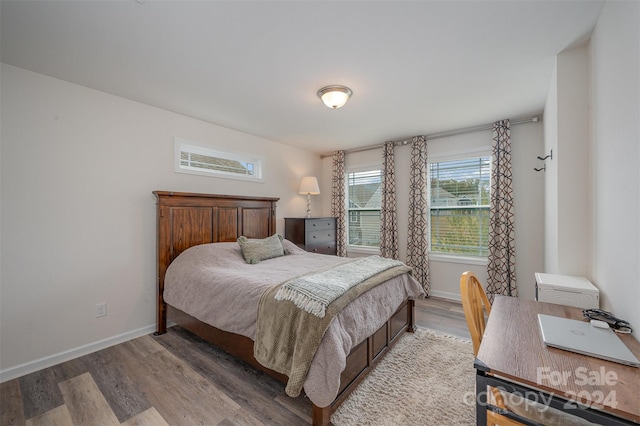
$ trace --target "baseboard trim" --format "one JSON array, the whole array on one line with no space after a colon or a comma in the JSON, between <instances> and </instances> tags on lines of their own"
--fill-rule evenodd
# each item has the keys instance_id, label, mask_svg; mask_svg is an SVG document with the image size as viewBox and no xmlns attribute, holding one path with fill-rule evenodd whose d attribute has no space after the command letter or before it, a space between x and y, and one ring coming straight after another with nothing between
<instances>
[{"instance_id":1,"label":"baseboard trim","mask_svg":"<svg viewBox=\"0 0 640 426\"><path fill-rule=\"evenodd\" d=\"M137 338L152 333L156 330L156 325L155 324L134 330L101 340L56 354L5 369L0 371L0 383L11 380L76 358Z\"/></svg>"},{"instance_id":2,"label":"baseboard trim","mask_svg":"<svg viewBox=\"0 0 640 426\"><path fill-rule=\"evenodd\" d=\"M453 293L441 291L433 290L430 291L430 296L461 302L461 295L458 293Z\"/></svg>"}]
</instances>

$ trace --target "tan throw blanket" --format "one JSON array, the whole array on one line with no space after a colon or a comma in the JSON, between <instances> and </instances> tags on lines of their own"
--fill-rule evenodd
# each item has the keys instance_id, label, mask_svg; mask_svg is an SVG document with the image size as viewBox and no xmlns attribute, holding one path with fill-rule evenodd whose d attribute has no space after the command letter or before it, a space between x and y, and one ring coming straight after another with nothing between
<instances>
[{"instance_id":1,"label":"tan throw blanket","mask_svg":"<svg viewBox=\"0 0 640 426\"><path fill-rule=\"evenodd\" d=\"M403 262L374 255L355 259L351 261L322 271L304 275L290 280L280 287L274 298L279 301L288 300L293 302L298 307L319 317L324 317L328 306L332 302L354 286L379 273L394 266L401 266Z\"/></svg>"},{"instance_id":2,"label":"tan throw blanket","mask_svg":"<svg viewBox=\"0 0 640 426\"><path fill-rule=\"evenodd\" d=\"M301 391L311 363L327 328L335 316L341 309L363 293L383 282L397 276L411 271L411 267L402 264L391 267L371 277L352 287L328 305L325 316L321 318L297 307L292 301L277 301L274 296L286 282L272 287L265 292L260 299L258 307L256 337L254 348L254 355L257 361L266 367L285 375L289 378L285 391L290 397L297 397Z\"/></svg>"}]
</instances>

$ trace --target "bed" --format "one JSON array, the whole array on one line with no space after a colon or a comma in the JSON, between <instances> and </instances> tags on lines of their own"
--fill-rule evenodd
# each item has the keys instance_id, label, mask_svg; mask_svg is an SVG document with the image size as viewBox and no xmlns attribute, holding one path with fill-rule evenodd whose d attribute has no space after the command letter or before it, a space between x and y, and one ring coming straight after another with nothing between
<instances>
[{"instance_id":1,"label":"bed","mask_svg":"<svg viewBox=\"0 0 640 426\"><path fill-rule=\"evenodd\" d=\"M165 334L168 319L215 345L225 351L287 384L289 377L263 366L254 356L254 337L251 330L229 328L225 325L216 327L199 312L195 312L173 296L172 303L165 301L165 277L175 286L175 276L181 262L193 252L202 256L223 257L219 249L233 257L233 250L238 250L236 240L241 236L256 239L266 238L276 234L276 208L277 198L185 193L161 191L154 191L157 201L157 334ZM312 417L314 425L329 425L330 416L405 332L413 332L415 328L413 297L403 295L396 305L384 308L390 312L380 327L367 331L361 342L345 352L344 368L336 379L335 398L330 400L320 391L315 391L313 378L323 373L321 364L314 358L304 390L312 402ZM315 262L322 265L344 259L330 256L306 253L285 240L282 245L293 255L284 257L283 263L292 259L305 259L305 264ZM374 297L376 291L395 285L409 285L385 282L350 303L349 309L357 309L357 303L371 303L371 299L363 302L364 296ZM318 352L326 352L324 348L326 341L330 340L331 330L327 330ZM167 271L174 260L186 250L184 255L173 265L167 278ZM277 264L278 259L272 259L273 263L262 262L264 267ZM398 280L407 280L407 274L403 274ZM357 333L365 333L365 327ZM167 296L172 294L168 287ZM190 270L186 265L183 270Z\"/></svg>"}]
</instances>

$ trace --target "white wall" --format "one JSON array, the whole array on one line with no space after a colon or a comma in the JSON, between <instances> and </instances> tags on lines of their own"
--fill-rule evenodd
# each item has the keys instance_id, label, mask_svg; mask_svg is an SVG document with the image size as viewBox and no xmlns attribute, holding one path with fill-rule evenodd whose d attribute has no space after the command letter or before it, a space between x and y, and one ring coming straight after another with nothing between
<instances>
[{"instance_id":1,"label":"white wall","mask_svg":"<svg viewBox=\"0 0 640 426\"><path fill-rule=\"evenodd\" d=\"M534 273L543 270L543 187L544 177L532 169L539 166L536 156L543 154L543 129L541 123L530 123L511 126L512 144L512 155L516 226L516 271L520 296L529 299L534 299ZM430 275L432 295L459 300L459 278L463 271L472 270L486 283L486 263L455 263L430 259ZM409 195L410 145L395 147L398 224L400 260L406 260ZM490 149L492 136L491 131L482 131L427 141L427 155L431 156L462 152L484 148ZM346 167L382 164L382 148L368 151L346 154ZM332 160L329 156L323 160L323 186L330 189L323 194L323 214L330 214L331 202L331 180Z\"/></svg>"},{"instance_id":2,"label":"white wall","mask_svg":"<svg viewBox=\"0 0 640 426\"><path fill-rule=\"evenodd\" d=\"M321 175L321 161L315 154L20 69L2 63L1 74L1 190L2 194L1 231L0 375L3 380L29 372L114 342L152 331L155 323L156 270L155 201L151 191L158 190L281 197L277 212L277 231L284 232L284 216L304 216L306 199L297 193L301 175ZM175 173L173 168L174 140L176 136L228 150L259 154L265 157L266 183L256 183ZM95 304L108 303L108 317L95 319ZM314 198L313 209L319 211L322 202Z\"/></svg>"},{"instance_id":3,"label":"white wall","mask_svg":"<svg viewBox=\"0 0 640 426\"><path fill-rule=\"evenodd\" d=\"M589 93L588 86L588 47L583 47L572 49L557 55L556 64L551 81L544 117L545 135L545 153L553 152L553 160L546 160L545 187L545 215L547 224L545 246L545 272L590 277L590 249L591 245L590 218L590 173L589 169L588 116Z\"/></svg>"},{"instance_id":4,"label":"white wall","mask_svg":"<svg viewBox=\"0 0 640 426\"><path fill-rule=\"evenodd\" d=\"M544 172L537 172L532 169L541 167L541 162L536 157L546 155L543 144L543 123L512 125L512 158L515 214L515 233L516 269L519 297L524 299L533 300L535 296L535 272L540 272L544 267L544 231L545 227L544 212Z\"/></svg>"},{"instance_id":5,"label":"white wall","mask_svg":"<svg viewBox=\"0 0 640 426\"><path fill-rule=\"evenodd\" d=\"M556 165L558 160L557 152L558 140L558 89L557 66L557 58L552 74L544 111L543 125L544 129L544 144L545 156L555 150L556 154L554 166L551 164L553 160L545 162L546 169L544 175L544 214L545 218L544 239L544 270L539 272L558 272L558 266L558 207L558 169Z\"/></svg>"},{"instance_id":6,"label":"white wall","mask_svg":"<svg viewBox=\"0 0 640 426\"><path fill-rule=\"evenodd\" d=\"M640 339L640 152L640 3L632 1L606 2L591 40L591 94L592 110L591 115L592 151L591 166L593 170L592 223L593 240L592 273L594 283L600 288L602 296L602 307L631 322L636 339Z\"/></svg>"}]
</instances>

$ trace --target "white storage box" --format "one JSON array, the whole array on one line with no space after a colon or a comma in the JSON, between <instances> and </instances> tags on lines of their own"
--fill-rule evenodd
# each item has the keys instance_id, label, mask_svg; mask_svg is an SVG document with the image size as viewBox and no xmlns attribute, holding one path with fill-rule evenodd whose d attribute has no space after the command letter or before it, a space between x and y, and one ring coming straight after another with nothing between
<instances>
[{"instance_id":1,"label":"white storage box","mask_svg":"<svg viewBox=\"0 0 640 426\"><path fill-rule=\"evenodd\" d=\"M572 306L582 308L599 308L599 291L590 281L583 277L540 273L535 273L536 285L536 300L543 302Z\"/></svg>"}]
</instances>

